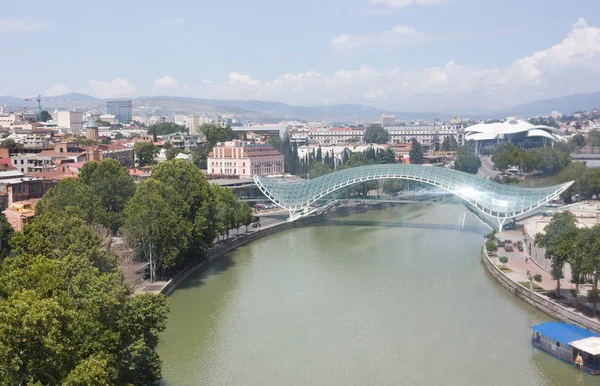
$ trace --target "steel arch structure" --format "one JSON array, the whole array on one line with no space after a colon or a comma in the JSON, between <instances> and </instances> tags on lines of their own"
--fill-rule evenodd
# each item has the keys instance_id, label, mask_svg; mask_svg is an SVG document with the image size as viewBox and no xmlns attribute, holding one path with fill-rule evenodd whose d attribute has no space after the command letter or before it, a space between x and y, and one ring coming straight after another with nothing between
<instances>
[{"instance_id":1,"label":"steel arch structure","mask_svg":"<svg viewBox=\"0 0 600 386\"><path fill-rule=\"evenodd\" d=\"M546 188L517 188L497 183L477 176L446 168L418 165L394 164L383 164L358 167L337 171L312 180L300 182L284 182L271 178L254 176L254 181L263 194L280 207L289 211L292 221L296 212L303 210L318 200L343 188L359 183L373 180L397 178L427 183L446 190L468 202L480 212L497 220L500 228L507 219L514 218L543 206L569 188L573 181Z\"/></svg>"}]
</instances>

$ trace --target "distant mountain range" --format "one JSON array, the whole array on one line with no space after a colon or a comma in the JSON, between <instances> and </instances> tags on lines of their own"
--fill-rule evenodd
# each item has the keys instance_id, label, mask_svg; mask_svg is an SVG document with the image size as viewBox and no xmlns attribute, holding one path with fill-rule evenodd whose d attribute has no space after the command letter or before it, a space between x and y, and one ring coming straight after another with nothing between
<instances>
[{"instance_id":1,"label":"distant mountain range","mask_svg":"<svg viewBox=\"0 0 600 386\"><path fill-rule=\"evenodd\" d=\"M233 114L244 120L257 122L270 123L294 119L310 121L315 120L335 122L375 121L380 119L382 114L394 114L399 120L434 119L446 120L456 116L476 118L504 118L510 116L527 117L541 115L549 115L553 110L568 114L600 107L600 92L591 94L578 94L552 99L536 101L500 110L489 110L477 108L468 108L439 112L399 112L355 104L344 104L321 106L296 106L282 103L253 100L220 100L184 97L158 96L133 98L134 115L161 115L203 113L211 115L222 114ZM42 97L42 108L49 110L65 108L101 113L105 112L106 100L79 93L71 93L53 97ZM0 106L5 105L14 110L20 111L24 104L28 110L37 110L37 103L34 96L30 101L10 96L0 96Z\"/></svg>"}]
</instances>

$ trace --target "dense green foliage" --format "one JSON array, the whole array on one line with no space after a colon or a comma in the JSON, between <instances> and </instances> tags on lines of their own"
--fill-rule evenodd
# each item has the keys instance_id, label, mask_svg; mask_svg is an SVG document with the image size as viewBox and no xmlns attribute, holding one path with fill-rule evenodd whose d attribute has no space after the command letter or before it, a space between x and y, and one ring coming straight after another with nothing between
<instances>
[{"instance_id":1,"label":"dense green foliage","mask_svg":"<svg viewBox=\"0 0 600 386\"><path fill-rule=\"evenodd\" d=\"M52 115L46 110L42 110L41 115L41 122L48 122L48 121L52 120Z\"/></svg>"},{"instance_id":2,"label":"dense green foliage","mask_svg":"<svg viewBox=\"0 0 600 386\"><path fill-rule=\"evenodd\" d=\"M424 163L423 152L420 144L415 138L411 138L411 149L409 153L410 161L411 164L422 164Z\"/></svg>"},{"instance_id":3,"label":"dense green foliage","mask_svg":"<svg viewBox=\"0 0 600 386\"><path fill-rule=\"evenodd\" d=\"M154 164L154 160L159 151L158 147L151 142L139 141L134 144L133 148L138 163L140 167Z\"/></svg>"},{"instance_id":4,"label":"dense green foliage","mask_svg":"<svg viewBox=\"0 0 600 386\"><path fill-rule=\"evenodd\" d=\"M560 196L567 202L571 202L572 195L578 194L580 199L590 199L594 196L600 196L600 169L593 168L589 168L582 162L573 162L563 170L557 177L558 181L562 183L572 181L574 181L573 185Z\"/></svg>"},{"instance_id":5,"label":"dense green foliage","mask_svg":"<svg viewBox=\"0 0 600 386\"><path fill-rule=\"evenodd\" d=\"M481 166L481 160L475 152L474 147L472 143L468 143L458 149L455 160L454 165L454 169L460 171L472 174L476 174Z\"/></svg>"},{"instance_id":6,"label":"dense green foliage","mask_svg":"<svg viewBox=\"0 0 600 386\"><path fill-rule=\"evenodd\" d=\"M329 166L329 165L322 162L316 162L310 170L308 174L309 178L310 179L314 179L326 174L330 173L333 171Z\"/></svg>"},{"instance_id":7,"label":"dense green foliage","mask_svg":"<svg viewBox=\"0 0 600 386\"><path fill-rule=\"evenodd\" d=\"M166 135L179 132L183 132L185 133L188 131L186 127L174 123L168 122L162 122L154 124L149 127L148 133L153 135L160 136Z\"/></svg>"},{"instance_id":8,"label":"dense green foliage","mask_svg":"<svg viewBox=\"0 0 600 386\"><path fill-rule=\"evenodd\" d=\"M195 264L203 260L217 235L228 235L230 230L251 224L253 217L249 205L239 202L230 189L210 185L199 169L187 162L180 160L167 161L156 167L151 178L135 187L128 171L113 160L106 160L101 163L86 163L77 179L64 179L38 202L35 220L11 238L10 232L0 232L3 243L10 238L11 255L0 261L0 381L0 386L32 384L47 385L155 385L161 377L161 361L155 351L159 334L165 327L167 308L166 298L161 295L132 295L115 256L108 249L110 234L100 236L100 224L123 233L129 247L138 252L138 257L151 263L151 280L186 264Z\"/></svg>"},{"instance_id":9,"label":"dense green foliage","mask_svg":"<svg viewBox=\"0 0 600 386\"><path fill-rule=\"evenodd\" d=\"M166 154L167 160L171 160L175 158L178 154L183 152L184 151L176 147L171 147L167 152Z\"/></svg>"},{"instance_id":10,"label":"dense green foliage","mask_svg":"<svg viewBox=\"0 0 600 386\"><path fill-rule=\"evenodd\" d=\"M155 351L158 340L158 333L164 329L167 310L166 298L161 295L144 295L132 297L113 256L104 250L100 236L80 217L77 208L67 207L61 212L55 208L46 210L53 215L40 215L12 239L13 255L4 260L0 269L0 385L20 385L29 384L52 385L153 385L161 378L160 361Z\"/></svg>"},{"instance_id":11,"label":"dense green foliage","mask_svg":"<svg viewBox=\"0 0 600 386\"><path fill-rule=\"evenodd\" d=\"M492 156L492 161L498 169L505 170L511 165L519 166L522 171L527 172L532 172L536 171L549 174L555 173L559 172L569 165L571 161L571 157L565 149L553 148L535 148L529 151L518 148L513 144L509 142L501 142L495 149Z\"/></svg>"},{"instance_id":12,"label":"dense green foliage","mask_svg":"<svg viewBox=\"0 0 600 386\"><path fill-rule=\"evenodd\" d=\"M133 195L135 191L135 186L127 168L121 166L118 161L111 159L106 159L102 163L88 162L83 166L78 176L78 182L88 187L95 197L99 202L99 206L96 215L95 221L103 225L109 229L114 233L122 226L123 222L122 213L128 201Z\"/></svg>"},{"instance_id":13,"label":"dense green foliage","mask_svg":"<svg viewBox=\"0 0 600 386\"><path fill-rule=\"evenodd\" d=\"M545 228L545 233L540 233L535 236L535 244L545 249L545 257L551 260L552 267L551 272L553 278L557 281L556 294L556 298L559 299L560 289L560 279L564 278L563 271L566 262L572 259L574 250L572 244L578 234L577 221L573 214L565 211L553 214L551 221Z\"/></svg>"},{"instance_id":14,"label":"dense green foliage","mask_svg":"<svg viewBox=\"0 0 600 386\"><path fill-rule=\"evenodd\" d=\"M458 148L458 144L455 137L453 136L445 136L441 146L441 150L444 151L456 151Z\"/></svg>"},{"instance_id":15,"label":"dense green foliage","mask_svg":"<svg viewBox=\"0 0 600 386\"><path fill-rule=\"evenodd\" d=\"M374 124L367 127L364 132L364 142L368 144L385 144L390 140L390 136L388 131L382 126L377 124Z\"/></svg>"},{"instance_id":16,"label":"dense green foliage","mask_svg":"<svg viewBox=\"0 0 600 386\"><path fill-rule=\"evenodd\" d=\"M14 232L11 226L8 222L4 214L0 214L0 264L4 257L8 256L11 250L10 243L9 243L11 239L14 234Z\"/></svg>"},{"instance_id":17,"label":"dense green foliage","mask_svg":"<svg viewBox=\"0 0 600 386\"><path fill-rule=\"evenodd\" d=\"M0 143L0 147L2 148L6 148L12 150L18 148L23 148L24 145L22 143L18 143L16 142L12 139L6 139Z\"/></svg>"}]
</instances>

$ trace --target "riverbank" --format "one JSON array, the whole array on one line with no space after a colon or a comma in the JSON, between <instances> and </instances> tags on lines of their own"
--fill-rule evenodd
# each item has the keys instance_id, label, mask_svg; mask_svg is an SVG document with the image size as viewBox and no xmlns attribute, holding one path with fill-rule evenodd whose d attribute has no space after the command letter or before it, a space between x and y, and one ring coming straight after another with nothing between
<instances>
[{"instance_id":1,"label":"riverbank","mask_svg":"<svg viewBox=\"0 0 600 386\"><path fill-rule=\"evenodd\" d=\"M526 273L518 271L512 271L508 273L503 272L498 266L498 258L489 256L485 248L485 241L482 250L482 261L488 272L505 288L522 300L550 316L563 322L574 324L599 334L600 332L600 324L599 322L573 310L567 308L540 293L531 291L519 283L528 283ZM528 268L534 275L539 273L547 279L548 274L532 262ZM547 287L548 280L543 280L542 279L542 286ZM516 267L513 263L510 267ZM537 285L541 283L533 283Z\"/></svg>"},{"instance_id":2,"label":"riverbank","mask_svg":"<svg viewBox=\"0 0 600 386\"><path fill-rule=\"evenodd\" d=\"M304 226L310 223L319 222L328 219L349 216L354 214L363 213L374 210L382 210L393 206L404 205L403 203L381 203L367 204L355 203L348 205L342 205L332 208L327 212L323 214L302 218L293 222L288 222L284 220L261 228L253 232L237 236L229 240L224 241L211 248L205 261L191 265L183 269L166 282L156 282L148 285L145 291L142 289L136 293L152 292L159 293L170 296L185 279L208 263L240 247L252 242L282 231Z\"/></svg>"}]
</instances>

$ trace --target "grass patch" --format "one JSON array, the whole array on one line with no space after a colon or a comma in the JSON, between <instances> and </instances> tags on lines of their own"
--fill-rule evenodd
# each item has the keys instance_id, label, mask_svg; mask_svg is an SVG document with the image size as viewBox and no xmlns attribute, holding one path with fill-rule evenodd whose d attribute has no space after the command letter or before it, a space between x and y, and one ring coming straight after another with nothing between
<instances>
[{"instance_id":1,"label":"grass patch","mask_svg":"<svg viewBox=\"0 0 600 386\"><path fill-rule=\"evenodd\" d=\"M544 288L539 286L535 283L533 283L532 287L534 292L539 292L544 291ZM520 285L528 289L530 288L529 283L530 282L518 282Z\"/></svg>"},{"instance_id":2,"label":"grass patch","mask_svg":"<svg viewBox=\"0 0 600 386\"><path fill-rule=\"evenodd\" d=\"M501 265L497 265L496 267L501 270L501 271L505 273L509 273L513 271L509 268L505 266Z\"/></svg>"}]
</instances>

